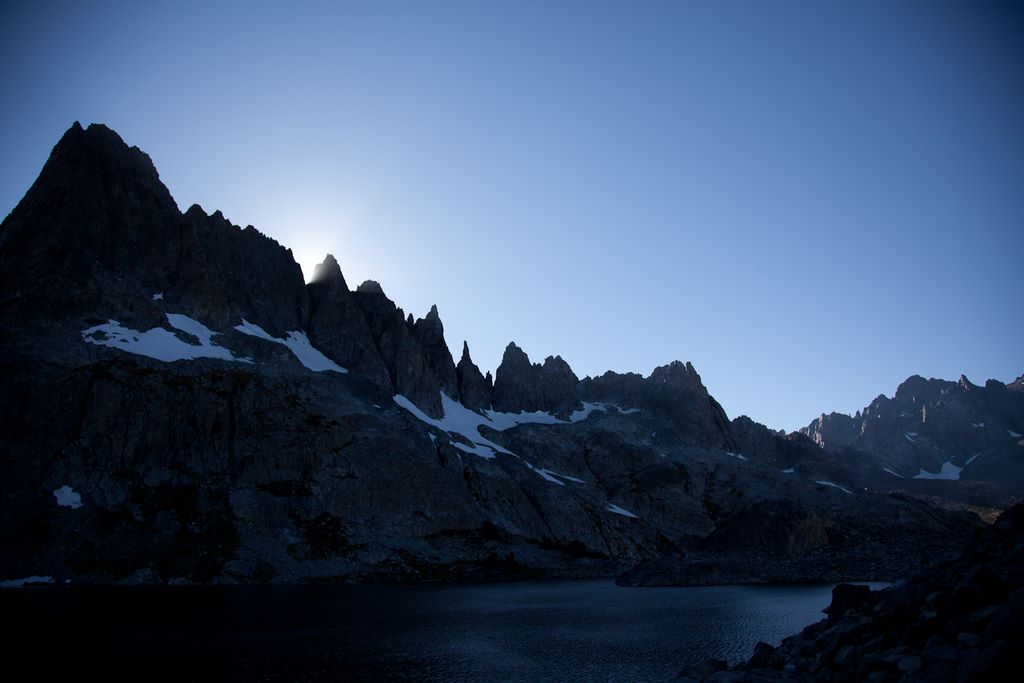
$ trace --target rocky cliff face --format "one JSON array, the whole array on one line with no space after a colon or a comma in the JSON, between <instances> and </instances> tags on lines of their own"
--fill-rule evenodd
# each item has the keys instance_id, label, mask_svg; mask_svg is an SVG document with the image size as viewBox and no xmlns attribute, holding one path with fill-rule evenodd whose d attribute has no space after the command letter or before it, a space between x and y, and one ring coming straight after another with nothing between
<instances>
[{"instance_id":1,"label":"rocky cliff face","mask_svg":"<svg viewBox=\"0 0 1024 683\"><path fill-rule=\"evenodd\" d=\"M824 576L836 562L861 578L892 575L970 532L977 519L932 509L919 500L856 487L852 468L804 435L782 435L742 417L730 422L691 364L671 363L646 376L612 373L580 380L560 356L536 364L511 343L493 381L472 362L467 344L456 366L436 307L419 320L395 305L375 281L350 289L336 259L328 255L307 285L289 251L251 227L243 229L194 205L181 214L147 157L104 127L74 125L59 142L35 184L0 227L0 579L42 574L79 581L176 582L433 579L611 575L643 562L685 559L681 581L701 562L745 580ZM778 545L789 570L757 574L730 552ZM748 528L744 520L784 519L779 529ZM880 561L885 540L900 545L896 560Z\"/></svg>"}]
</instances>

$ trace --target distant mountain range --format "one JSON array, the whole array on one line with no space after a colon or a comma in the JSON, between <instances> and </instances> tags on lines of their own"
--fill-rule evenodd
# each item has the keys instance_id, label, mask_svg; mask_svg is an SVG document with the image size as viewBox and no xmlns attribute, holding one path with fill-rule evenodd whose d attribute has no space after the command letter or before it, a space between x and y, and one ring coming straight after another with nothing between
<instances>
[{"instance_id":1,"label":"distant mountain range","mask_svg":"<svg viewBox=\"0 0 1024 683\"><path fill-rule=\"evenodd\" d=\"M956 382L914 376L901 383L892 399L882 395L854 416L835 413L823 415L800 431L838 460L845 463L852 477L868 487L909 486L922 493L929 491L921 481L955 481L959 483L930 493L984 507L1004 508L1020 500L1024 484L1021 477L1024 449L1024 375L1008 385L989 379L984 386L973 385L964 375Z\"/></svg>"},{"instance_id":2,"label":"distant mountain range","mask_svg":"<svg viewBox=\"0 0 1024 683\"><path fill-rule=\"evenodd\" d=\"M102 125L75 125L60 139L34 185L0 227L0 467L2 482L0 579L145 583L469 579L617 575L633 583L891 578L956 551L983 517L1018 501L1024 484L1024 386L990 381L984 386L913 378L854 417L831 414L788 436L742 417L730 421L690 363L672 362L644 377L631 373L579 378L558 355L536 364L512 342L492 378L473 363L467 343L455 363L436 306L419 320L399 309L372 280L350 289L335 258L327 256L307 285L290 251L250 226L243 229L195 205L181 213L148 156Z\"/></svg>"}]
</instances>

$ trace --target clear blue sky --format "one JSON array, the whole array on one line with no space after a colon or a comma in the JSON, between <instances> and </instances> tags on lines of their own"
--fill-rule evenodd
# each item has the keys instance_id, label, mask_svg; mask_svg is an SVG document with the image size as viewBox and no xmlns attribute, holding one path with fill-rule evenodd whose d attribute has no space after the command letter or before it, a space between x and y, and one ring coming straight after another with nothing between
<instances>
[{"instance_id":1,"label":"clear blue sky","mask_svg":"<svg viewBox=\"0 0 1024 683\"><path fill-rule=\"evenodd\" d=\"M351 285L374 278L400 306L420 317L436 302L455 353L465 338L483 369L494 369L508 340L516 340L534 360L560 353L581 376L610 370L647 372L674 359L691 360L731 417L744 413L775 428L795 429L824 411L852 412L910 375L1010 380L1024 371L1024 24L1015 6L978 2L375 2L294 6L290 3L4 3L0 13L0 213L8 213L30 185L54 143L72 121L106 123L150 154L182 210L195 202L242 225L251 224L293 249L307 276L326 251L336 254Z\"/></svg>"}]
</instances>

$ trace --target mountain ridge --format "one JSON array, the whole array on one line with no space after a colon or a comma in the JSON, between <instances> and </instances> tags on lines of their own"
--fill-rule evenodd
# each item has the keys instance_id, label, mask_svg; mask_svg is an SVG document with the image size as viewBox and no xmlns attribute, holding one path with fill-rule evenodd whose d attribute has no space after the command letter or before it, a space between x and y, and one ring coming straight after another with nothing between
<instances>
[{"instance_id":1,"label":"mountain ridge","mask_svg":"<svg viewBox=\"0 0 1024 683\"><path fill-rule=\"evenodd\" d=\"M675 361L651 371L579 378L559 355L535 364L513 341L492 378L473 363L467 342L456 364L436 305L418 320L398 307L373 280L350 289L336 258L328 255L307 284L290 251L250 226L244 229L195 205L180 213L148 157L103 126L86 128L71 126L24 199L0 225L0 420L3 550L0 571L5 576L52 575L97 582L242 582L330 580L433 580L615 575L642 562L671 559L672 574L684 580L711 564L720 580L784 580L788 577L894 578L911 563L944 556L979 522L971 515L934 508L927 496L942 498L944 482L923 482L913 495L891 490L853 464L822 449L806 434L781 435L743 416L730 420L691 364ZM749 550L784 541L772 566L751 567ZM789 529L739 533L736 521L767 516ZM888 557L882 540L902 546L899 557ZM982 491L960 509L989 502Z\"/></svg>"}]
</instances>

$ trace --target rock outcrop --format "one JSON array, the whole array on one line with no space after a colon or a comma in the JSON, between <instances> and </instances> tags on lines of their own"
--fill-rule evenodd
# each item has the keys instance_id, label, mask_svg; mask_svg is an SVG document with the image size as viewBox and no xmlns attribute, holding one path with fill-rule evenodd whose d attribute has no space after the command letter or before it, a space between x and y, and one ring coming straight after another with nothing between
<instances>
[{"instance_id":1,"label":"rock outcrop","mask_svg":"<svg viewBox=\"0 0 1024 683\"><path fill-rule=\"evenodd\" d=\"M675 361L670 364L658 367L646 379L635 373L621 374L610 372L596 378L587 378L582 382L581 394L591 401L607 401L653 413L663 418L665 434L680 434L692 444L732 451L736 449L729 428L729 421L722 407L710 395L692 364Z\"/></svg>"},{"instance_id":2,"label":"rock outcrop","mask_svg":"<svg viewBox=\"0 0 1024 683\"><path fill-rule=\"evenodd\" d=\"M683 672L682 679L737 682L775 680L808 681L956 681L960 683L1016 679L1024 663L1024 505L1006 511L994 525L980 532L977 539L956 558L921 572L882 591L873 591L865 586L843 585L835 587L827 618L786 639L778 648L759 642L751 659L728 670L720 660Z\"/></svg>"},{"instance_id":3,"label":"rock outcrop","mask_svg":"<svg viewBox=\"0 0 1024 683\"><path fill-rule=\"evenodd\" d=\"M493 403L495 409L502 412L541 411L564 417L580 406L577 390L578 379L569 366L560 356L547 357L542 365L531 363L526 353L511 341L505 351L494 380Z\"/></svg>"},{"instance_id":4,"label":"rock outcrop","mask_svg":"<svg viewBox=\"0 0 1024 683\"><path fill-rule=\"evenodd\" d=\"M845 414L833 412L827 415L823 414L808 427L800 431L810 437L817 445L834 449L846 447L853 443L860 433L861 420L859 411L855 418Z\"/></svg>"}]
</instances>

